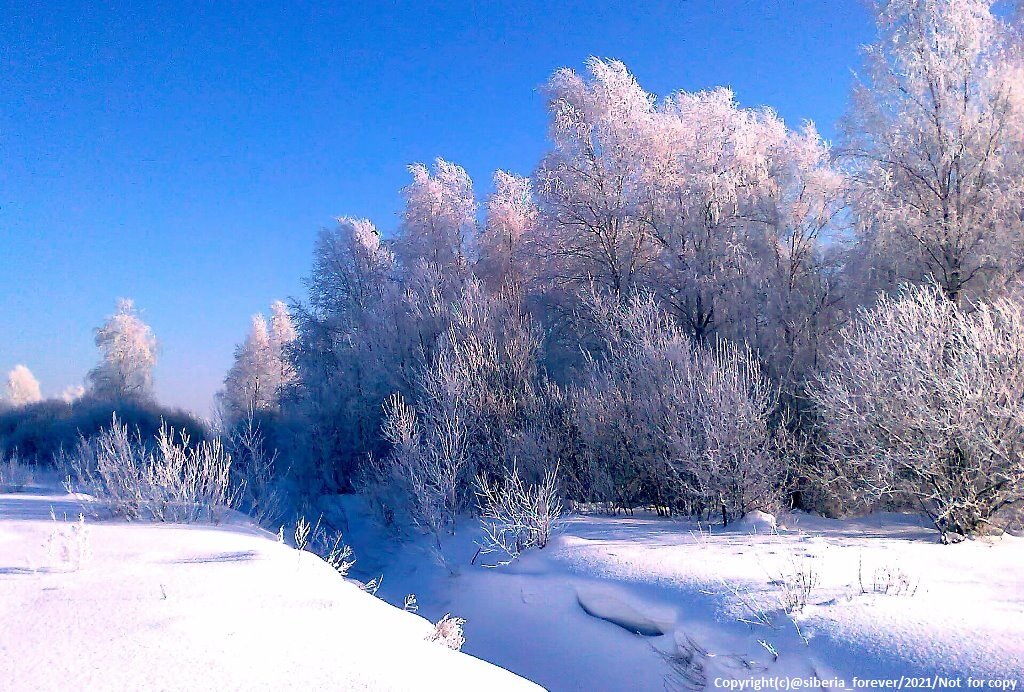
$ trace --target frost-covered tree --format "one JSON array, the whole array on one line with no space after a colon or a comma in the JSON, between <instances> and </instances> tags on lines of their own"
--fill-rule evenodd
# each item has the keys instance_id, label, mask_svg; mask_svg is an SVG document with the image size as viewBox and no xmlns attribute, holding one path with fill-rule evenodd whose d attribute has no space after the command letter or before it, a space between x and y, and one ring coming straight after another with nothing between
<instances>
[{"instance_id":1,"label":"frost-covered tree","mask_svg":"<svg viewBox=\"0 0 1024 692\"><path fill-rule=\"evenodd\" d=\"M523 285L531 265L526 244L537 223L538 211L533 198L531 180L498 170L494 175L495 191L486 202L486 221L478 242L480 257L477 271L491 290L499 290L507 283L517 286Z\"/></svg>"},{"instance_id":2,"label":"frost-covered tree","mask_svg":"<svg viewBox=\"0 0 1024 692\"><path fill-rule=\"evenodd\" d=\"M117 311L95 330L95 342L102 355L101 362L87 374L88 391L97 398L147 400L152 398L152 371L157 359L157 341L151 329L137 315L132 300L122 299L118 302Z\"/></svg>"},{"instance_id":3,"label":"frost-covered tree","mask_svg":"<svg viewBox=\"0 0 1024 692\"><path fill-rule=\"evenodd\" d=\"M253 315L250 330L245 341L236 348L235 360L224 381L224 388L218 396L226 422L231 423L242 420L250 414L279 411L284 391L295 382L295 370L291 360L290 348L298 335L284 302L276 301L271 306L271 319L269 325L263 314Z\"/></svg>"},{"instance_id":4,"label":"frost-covered tree","mask_svg":"<svg viewBox=\"0 0 1024 692\"><path fill-rule=\"evenodd\" d=\"M592 59L587 63L593 80L589 81L569 69L558 70L548 83L550 122L549 131L554 147L543 159L534 176L541 217L532 239L537 258L543 261L544 276L557 286L572 289L592 283L617 293L629 291L641 282L657 256L657 247L637 216L642 196L643 154L654 109L653 98L643 90L621 62Z\"/></svg>"},{"instance_id":5,"label":"frost-covered tree","mask_svg":"<svg viewBox=\"0 0 1024 692\"><path fill-rule=\"evenodd\" d=\"M435 162L432 171L422 164L415 164L409 167L413 180L403 191L405 206L394 246L404 263L410 267L418 261L430 262L446 270L463 270L468 264L472 250L471 244L475 235L477 207L471 181L465 170L457 165L439 158Z\"/></svg>"},{"instance_id":6,"label":"frost-covered tree","mask_svg":"<svg viewBox=\"0 0 1024 692\"><path fill-rule=\"evenodd\" d=\"M882 297L875 307L863 310L859 320L845 328L823 376L810 393L818 408L822 435L820 480L844 499L861 499L863 505L892 497L929 514L945 539L976 532L993 521L998 510L1024 500L1024 455L1020 446L1024 435L1024 309L1019 302L1006 299L980 304L971 312L948 300L944 290L936 287L907 288L899 297Z\"/></svg>"},{"instance_id":7,"label":"frost-covered tree","mask_svg":"<svg viewBox=\"0 0 1024 692\"><path fill-rule=\"evenodd\" d=\"M306 423L312 470L328 488L349 488L356 470L365 462L369 454L384 454L381 427L384 400L395 391L406 391L417 363L410 356L410 343L418 337L412 330L405 330L406 297L416 293L403 291L398 278L398 262L372 223L363 219L341 218L336 228L321 232L314 250L314 266L308 282L310 300L297 311L298 338L294 348L299 387L299 407Z\"/></svg>"},{"instance_id":8,"label":"frost-covered tree","mask_svg":"<svg viewBox=\"0 0 1024 692\"><path fill-rule=\"evenodd\" d=\"M990 0L890 0L876 6L879 40L867 48L864 78L855 87L845 130L845 148L855 173L855 198L860 246L881 287L890 288L900 281L937 282L948 299L989 294L1020 274L1024 259L1024 178L1020 173L1024 160L1024 76L1021 35L993 13Z\"/></svg>"},{"instance_id":9,"label":"frost-covered tree","mask_svg":"<svg viewBox=\"0 0 1024 692\"><path fill-rule=\"evenodd\" d=\"M283 301L278 300L271 303L271 310L269 342L271 357L275 370L273 374L273 380L274 390L278 399L282 397L285 391L295 383L296 373L292 361L292 355L290 351L297 338L297 330L288 308Z\"/></svg>"},{"instance_id":10,"label":"frost-covered tree","mask_svg":"<svg viewBox=\"0 0 1024 692\"><path fill-rule=\"evenodd\" d=\"M256 412L272 410L277 402L272 380L274 367L269 332L265 318L261 313L252 317L250 330L243 343L236 347L234 363L225 377L224 388L219 397L223 413L228 422L240 420L250 411Z\"/></svg>"},{"instance_id":11,"label":"frost-covered tree","mask_svg":"<svg viewBox=\"0 0 1024 692\"><path fill-rule=\"evenodd\" d=\"M26 365L18 364L7 374L6 391L8 403L16 408L41 401L42 397L39 383Z\"/></svg>"},{"instance_id":12,"label":"frost-covered tree","mask_svg":"<svg viewBox=\"0 0 1024 692\"><path fill-rule=\"evenodd\" d=\"M591 59L589 80L563 69L550 82L553 150L544 160L535 175L541 214L525 245L554 285L596 287L620 293L638 289L654 293L693 338L699 341L723 337L751 343L766 359L771 373L790 386L806 378L821 338L833 325L836 287L826 276L829 260L825 240L833 231L844 202L845 182L812 124L792 132L771 109L740 109L730 89L674 94L660 101L642 89L622 63Z\"/></svg>"},{"instance_id":13,"label":"frost-covered tree","mask_svg":"<svg viewBox=\"0 0 1024 692\"><path fill-rule=\"evenodd\" d=\"M843 178L832 166L828 150L810 123L800 132L789 131L774 111L739 109L731 90L720 89L694 93L678 92L660 104L649 146L642 220L661 250L658 274L651 286L681 323L698 341L714 334L753 341L762 350L789 351L785 354L792 362L801 341L810 340L810 320L821 303L822 242L843 203ZM784 325L783 334L766 333L759 326L770 321Z\"/></svg>"},{"instance_id":14,"label":"frost-covered tree","mask_svg":"<svg viewBox=\"0 0 1024 692\"><path fill-rule=\"evenodd\" d=\"M847 203L848 180L835 166L829 149L809 122L802 131L788 133L779 156L773 161L769 183L758 204L762 214L757 222L765 224L767 252L759 264L759 290L747 304L761 304L753 316L736 315L736 328L726 331L733 339L744 339L758 351L768 374L780 385L792 404L801 402L803 385L818 371L820 354L827 340L841 322L847 293L838 278L842 264L837 241L843 239L841 218Z\"/></svg>"},{"instance_id":15,"label":"frost-covered tree","mask_svg":"<svg viewBox=\"0 0 1024 692\"><path fill-rule=\"evenodd\" d=\"M452 320L440 339L434 354L419 372L411 390L412 402L396 395L388 400L383 430L393 450L377 468L377 481L398 486L416 523L436 534L454 529L457 514L472 506L475 499L474 484L478 476L491 480L504 476L503 469L518 461L535 474L554 463L538 446L523 443L535 439L531 428L541 390L539 362L540 332L512 293L489 294L478 281L470 281L457 301L451 306Z\"/></svg>"},{"instance_id":16,"label":"frost-covered tree","mask_svg":"<svg viewBox=\"0 0 1024 692\"><path fill-rule=\"evenodd\" d=\"M82 398L87 393L83 385L69 385L61 392L60 399L66 403L72 403Z\"/></svg>"}]
</instances>

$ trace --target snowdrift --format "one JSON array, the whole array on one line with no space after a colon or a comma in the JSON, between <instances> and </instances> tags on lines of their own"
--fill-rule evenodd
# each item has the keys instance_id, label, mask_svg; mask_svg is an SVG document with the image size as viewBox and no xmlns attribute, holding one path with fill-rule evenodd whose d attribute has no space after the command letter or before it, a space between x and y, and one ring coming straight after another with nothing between
<instances>
[{"instance_id":1,"label":"snowdrift","mask_svg":"<svg viewBox=\"0 0 1024 692\"><path fill-rule=\"evenodd\" d=\"M135 690L434 689L493 690L539 689L534 685L498 667L425 640L433 630L431 622L379 600L344 579L318 557L279 544L275 537L240 521L218 527L79 521L80 502L74 497L38 494L0 496L0 690Z\"/></svg>"}]
</instances>

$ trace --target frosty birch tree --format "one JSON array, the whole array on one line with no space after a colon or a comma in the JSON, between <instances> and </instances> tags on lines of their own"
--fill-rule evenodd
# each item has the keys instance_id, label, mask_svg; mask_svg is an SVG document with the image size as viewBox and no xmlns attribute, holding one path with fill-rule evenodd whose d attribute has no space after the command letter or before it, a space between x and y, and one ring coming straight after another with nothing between
<instances>
[{"instance_id":1,"label":"frosty birch tree","mask_svg":"<svg viewBox=\"0 0 1024 692\"><path fill-rule=\"evenodd\" d=\"M253 316L250 329L245 341L236 348L235 361L225 378L223 391L218 395L225 416L228 422L240 420L250 413L279 411L283 391L293 383L296 377L289 350L297 337L297 333L286 306L281 300L271 304L271 318L269 326L265 317L261 313Z\"/></svg>"},{"instance_id":2,"label":"frosty birch tree","mask_svg":"<svg viewBox=\"0 0 1024 692\"><path fill-rule=\"evenodd\" d=\"M538 211L533 198L531 180L498 170L494 175L495 192L486 202L487 213L485 225L479 239L480 262L478 272L492 291L498 291L507 283L517 286L521 286L526 278L530 263L525 245L538 220Z\"/></svg>"},{"instance_id":3,"label":"frosty birch tree","mask_svg":"<svg viewBox=\"0 0 1024 692\"><path fill-rule=\"evenodd\" d=\"M7 375L6 389L8 403L16 408L41 401L42 397L39 383L26 365L18 364Z\"/></svg>"},{"instance_id":4,"label":"frosty birch tree","mask_svg":"<svg viewBox=\"0 0 1024 692\"><path fill-rule=\"evenodd\" d=\"M884 289L902 280L937 282L947 299L958 300L963 294L984 295L1019 275L1024 259L1024 176L1020 175L1024 145L1024 71L1021 66L1021 37L992 13L990 0L891 0L876 6L879 40L866 49L866 78L855 86L845 130L845 148L854 168L859 240Z\"/></svg>"},{"instance_id":5,"label":"frosty birch tree","mask_svg":"<svg viewBox=\"0 0 1024 692\"><path fill-rule=\"evenodd\" d=\"M370 221L345 217L340 219L336 228L321 232L314 250L314 265L309 281L309 301L296 312L299 336L293 348L299 381L299 406L308 423L308 447L325 484L334 487L349 487L353 473L370 453L383 454L383 443L380 431L385 397L396 391L407 391L416 364L410 360L408 344L416 335L401 328L406 309L395 256Z\"/></svg>"},{"instance_id":6,"label":"frosty birch tree","mask_svg":"<svg viewBox=\"0 0 1024 692\"><path fill-rule=\"evenodd\" d=\"M271 303L271 312L269 342L271 361L274 370L272 379L276 401L279 403L284 393L296 381L296 374L290 351L297 337L297 331L291 315L287 307L283 301L278 300Z\"/></svg>"},{"instance_id":7,"label":"frosty birch tree","mask_svg":"<svg viewBox=\"0 0 1024 692\"><path fill-rule=\"evenodd\" d=\"M771 109L741 109L729 89L674 94L660 101L643 90L621 62L591 60L589 81L563 69L550 82L553 149L535 174L541 216L525 247L542 257L547 276L557 285L596 286L619 293L625 287L653 292L693 338L699 341L720 337L749 341L768 358L772 373L789 383L802 380L816 354L820 336L830 330L835 289L825 278L824 237L831 233L845 197L845 180L832 163L830 152L811 124L792 132Z\"/></svg>"},{"instance_id":8,"label":"frosty birch tree","mask_svg":"<svg viewBox=\"0 0 1024 692\"><path fill-rule=\"evenodd\" d=\"M649 129L645 126L653 116L653 98L643 91L621 62L592 59L587 63L593 79L589 82L569 69L558 70L549 82L550 135L555 148L545 156L534 176L541 216L534 239L538 257L545 258L545 276L556 285L573 289L593 282L616 293L626 292L638 284L657 255L656 247L636 215L641 193L642 151Z\"/></svg>"},{"instance_id":9,"label":"frosty birch tree","mask_svg":"<svg viewBox=\"0 0 1024 692\"><path fill-rule=\"evenodd\" d=\"M424 164L415 164L409 167L413 180L403 191L406 203L395 244L396 251L409 268L418 261L427 261L445 269L463 271L468 265L475 228L476 203L471 180L465 170L457 165L439 158L434 162L433 173Z\"/></svg>"},{"instance_id":10,"label":"frosty birch tree","mask_svg":"<svg viewBox=\"0 0 1024 692\"><path fill-rule=\"evenodd\" d=\"M274 367L270 336L266 321L261 313L252 317L250 330L244 342L237 347L235 353L235 360L224 381L224 389L219 396L225 417L229 422L242 419L249 411L256 412L272 410L276 403L276 393L274 389Z\"/></svg>"},{"instance_id":11,"label":"frosty birch tree","mask_svg":"<svg viewBox=\"0 0 1024 692\"><path fill-rule=\"evenodd\" d=\"M87 378L90 393L99 398L145 400L152 398L152 370L156 363L157 341L150 328L137 315L132 300L121 299L114 315L110 316L103 325L95 330L95 342L102 354L102 361L88 373Z\"/></svg>"}]
</instances>

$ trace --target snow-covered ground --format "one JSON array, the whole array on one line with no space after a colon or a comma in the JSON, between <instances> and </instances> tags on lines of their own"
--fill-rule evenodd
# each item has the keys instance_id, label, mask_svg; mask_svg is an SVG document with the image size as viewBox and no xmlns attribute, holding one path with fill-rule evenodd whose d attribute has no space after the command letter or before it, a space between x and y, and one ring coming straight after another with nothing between
<instances>
[{"instance_id":1,"label":"snow-covered ground","mask_svg":"<svg viewBox=\"0 0 1024 692\"><path fill-rule=\"evenodd\" d=\"M569 519L561 535L544 550L530 552L509 566L481 567L471 523L443 546L447 567L432 558L428 540L393 546L366 520L357 500L347 499L332 513L344 524L360 561L355 568L360 576L385 575L381 595L396 603L413 591L428 618L451 612L467 618L465 650L555 690L645 690L719 688L728 681L772 678L838 680L850 688L855 678L885 680L908 676L947 677L966 690L969 677L994 687L1004 680L1024 689L1024 539L1009 537L940 546L936 532L914 515L886 514L841 521L797 513L784 516L775 530L769 517L757 517L726 529L653 517L576 516Z\"/></svg>"},{"instance_id":2,"label":"snow-covered ground","mask_svg":"<svg viewBox=\"0 0 1024 692\"><path fill-rule=\"evenodd\" d=\"M167 690L536 689L532 684L490 664L424 640L434 629L425 619L386 604L345 580L315 555L295 551L240 518L219 527L144 524L109 521L77 521L81 506L76 497L38 491L0 496L0 690Z\"/></svg>"},{"instance_id":3,"label":"snow-covered ground","mask_svg":"<svg viewBox=\"0 0 1024 692\"><path fill-rule=\"evenodd\" d=\"M720 688L728 681L772 679L843 681L944 676L968 687L968 678L1024 690L1024 539L1008 537L944 546L920 519L891 513L840 522L804 514L785 515L774 529L770 517L756 517L728 529L647 516L572 516L552 544L506 566L486 567L491 556L477 554L475 525L470 521L443 545L443 564L425 538L396 543L378 529L355 497L324 502L325 519L345 530L358 560L353 575L365 579L384 576L378 596L398 605L415 592L423 619L365 593L312 554L295 551L239 517L217 527L78 521L82 498L36 491L0 497L0 689L524 689L532 686L513 672L553 690L646 690ZM465 655L427 641L433 622L447 613L467 618Z\"/></svg>"}]
</instances>

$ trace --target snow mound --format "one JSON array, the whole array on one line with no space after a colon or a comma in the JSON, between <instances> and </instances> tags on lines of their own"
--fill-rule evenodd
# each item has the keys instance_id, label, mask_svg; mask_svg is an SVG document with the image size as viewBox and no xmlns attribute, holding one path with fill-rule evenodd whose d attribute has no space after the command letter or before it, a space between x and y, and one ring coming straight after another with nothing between
<instances>
[{"instance_id":1,"label":"snow mound","mask_svg":"<svg viewBox=\"0 0 1024 692\"><path fill-rule=\"evenodd\" d=\"M778 530L778 522L776 517L770 513L759 510L754 510L746 514L734 524L737 528L748 532L759 534L771 534Z\"/></svg>"},{"instance_id":2,"label":"snow mound","mask_svg":"<svg viewBox=\"0 0 1024 692\"><path fill-rule=\"evenodd\" d=\"M659 614L631 599L627 600L623 594L604 587L591 586L577 588L576 592L578 605L590 616L605 620L636 634L647 636L660 636L672 630L674 623L674 618Z\"/></svg>"},{"instance_id":3,"label":"snow mound","mask_svg":"<svg viewBox=\"0 0 1024 692\"><path fill-rule=\"evenodd\" d=\"M498 667L427 640L435 628L427 619L389 605L342 578L329 565L311 553L297 551L249 525L210 527L60 519L70 501L67 496L0 496L0 689L9 690L164 690L401 689L491 690L538 689L535 685ZM49 504L61 509L56 521L50 518Z\"/></svg>"}]
</instances>

